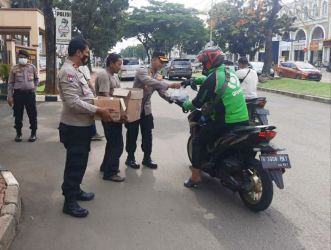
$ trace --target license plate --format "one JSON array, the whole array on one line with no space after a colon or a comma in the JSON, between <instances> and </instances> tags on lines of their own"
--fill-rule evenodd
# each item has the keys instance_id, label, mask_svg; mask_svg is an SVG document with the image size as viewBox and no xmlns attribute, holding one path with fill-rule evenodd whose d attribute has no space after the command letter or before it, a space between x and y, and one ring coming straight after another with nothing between
<instances>
[{"instance_id":1,"label":"license plate","mask_svg":"<svg viewBox=\"0 0 331 250\"><path fill-rule=\"evenodd\" d=\"M291 168L290 162L288 154L280 154L276 155L260 155L260 160L263 168L266 169L274 169L287 168Z\"/></svg>"}]
</instances>

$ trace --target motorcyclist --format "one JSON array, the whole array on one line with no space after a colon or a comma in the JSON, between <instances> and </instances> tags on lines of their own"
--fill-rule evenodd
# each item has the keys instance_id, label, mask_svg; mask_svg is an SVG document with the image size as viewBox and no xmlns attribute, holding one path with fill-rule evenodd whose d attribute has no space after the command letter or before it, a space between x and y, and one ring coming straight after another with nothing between
<instances>
[{"instance_id":1,"label":"motorcyclist","mask_svg":"<svg viewBox=\"0 0 331 250\"><path fill-rule=\"evenodd\" d=\"M193 100L186 100L181 106L184 111L191 111L197 108L201 108L205 124L200 130L192 134L192 174L190 178L184 182L184 186L190 188L197 187L201 180L201 168L206 158L206 148L209 143L214 141L222 135L239 126L244 126L248 125L248 114L244 96L239 80L233 71L228 68L224 65L224 56L222 51L218 48L207 48L199 53L197 58L203 64L203 74L206 77L200 77L193 80L187 80L194 85L201 85L197 95Z\"/></svg>"},{"instance_id":2,"label":"motorcyclist","mask_svg":"<svg viewBox=\"0 0 331 250\"><path fill-rule=\"evenodd\" d=\"M257 98L257 92L258 76L255 70L250 68L249 69L249 64L247 59L246 57L242 57L238 60L239 66L239 70L235 71L241 83L241 86L244 92L245 98L249 100L249 99L253 99Z\"/></svg>"}]
</instances>

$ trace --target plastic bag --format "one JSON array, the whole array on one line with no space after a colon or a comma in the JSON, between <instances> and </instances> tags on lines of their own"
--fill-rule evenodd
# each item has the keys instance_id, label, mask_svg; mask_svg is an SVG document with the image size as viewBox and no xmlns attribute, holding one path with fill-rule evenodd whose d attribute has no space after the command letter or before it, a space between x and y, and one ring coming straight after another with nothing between
<instances>
[{"instance_id":1,"label":"plastic bag","mask_svg":"<svg viewBox=\"0 0 331 250\"><path fill-rule=\"evenodd\" d=\"M189 99L189 96L185 89L181 88L179 89L175 89L170 95L172 100L177 101L184 102Z\"/></svg>"}]
</instances>

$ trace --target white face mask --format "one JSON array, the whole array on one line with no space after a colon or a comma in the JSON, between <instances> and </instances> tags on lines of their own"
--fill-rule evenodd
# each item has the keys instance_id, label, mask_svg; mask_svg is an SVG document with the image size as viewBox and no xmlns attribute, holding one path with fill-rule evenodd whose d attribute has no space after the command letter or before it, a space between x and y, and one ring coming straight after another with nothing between
<instances>
[{"instance_id":1,"label":"white face mask","mask_svg":"<svg viewBox=\"0 0 331 250\"><path fill-rule=\"evenodd\" d=\"M26 58L19 58L18 63L19 61L19 64L23 65L27 64L28 59Z\"/></svg>"}]
</instances>

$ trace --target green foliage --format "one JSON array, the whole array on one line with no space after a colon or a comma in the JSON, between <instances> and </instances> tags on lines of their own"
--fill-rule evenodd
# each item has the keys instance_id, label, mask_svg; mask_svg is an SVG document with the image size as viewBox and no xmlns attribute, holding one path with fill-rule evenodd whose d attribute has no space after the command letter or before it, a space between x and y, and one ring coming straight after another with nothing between
<instances>
[{"instance_id":1,"label":"green foliage","mask_svg":"<svg viewBox=\"0 0 331 250\"><path fill-rule=\"evenodd\" d=\"M11 66L8 64L0 64L0 77L3 81L4 83L8 83L9 77Z\"/></svg>"},{"instance_id":2,"label":"green foliage","mask_svg":"<svg viewBox=\"0 0 331 250\"><path fill-rule=\"evenodd\" d=\"M296 17L283 16L279 18L278 14L279 10L272 10L276 0L268 0L264 1L254 0L227 0L216 5L210 13L212 21L215 25L215 30L216 40L219 45L223 46L227 43L227 50L233 53L237 53L243 56L248 54L253 56L260 49L264 46L266 39L266 29L271 26L273 35L280 34L294 30L292 25Z\"/></svg>"},{"instance_id":3,"label":"green foliage","mask_svg":"<svg viewBox=\"0 0 331 250\"><path fill-rule=\"evenodd\" d=\"M137 8L133 9L132 13L128 17L127 21L124 28L124 37L127 38L136 37L143 45L147 53L151 50L161 50L169 53L174 46L178 46L181 51L192 53L197 53L204 45L207 39L207 32L204 27L203 22L198 16L198 10L184 8L184 4L179 4L149 0L150 5L145 7Z\"/></svg>"},{"instance_id":4,"label":"green foliage","mask_svg":"<svg viewBox=\"0 0 331 250\"><path fill-rule=\"evenodd\" d=\"M104 57L110 48L114 46L121 37L121 32L126 15L125 10L127 10L129 6L128 0L87 0L83 1L79 0L54 0L54 6L60 9L68 10L72 10L73 33L74 37L80 35L89 41L91 46L90 46L96 56Z\"/></svg>"},{"instance_id":5,"label":"green foliage","mask_svg":"<svg viewBox=\"0 0 331 250\"><path fill-rule=\"evenodd\" d=\"M140 44L136 46L130 46L124 49L122 49L120 53L122 57L133 57L138 58L144 61L147 56L146 52L142 44Z\"/></svg>"}]
</instances>

